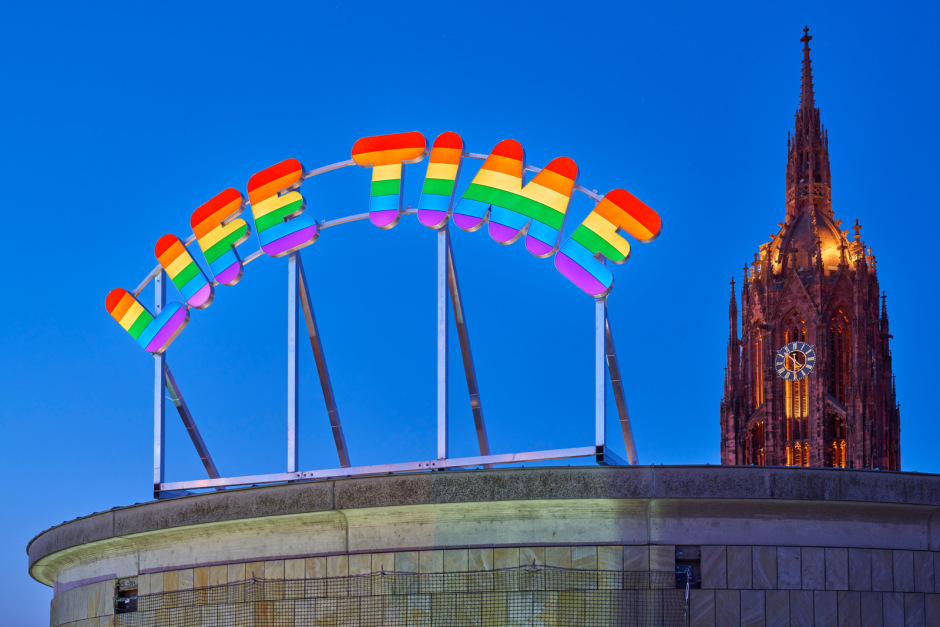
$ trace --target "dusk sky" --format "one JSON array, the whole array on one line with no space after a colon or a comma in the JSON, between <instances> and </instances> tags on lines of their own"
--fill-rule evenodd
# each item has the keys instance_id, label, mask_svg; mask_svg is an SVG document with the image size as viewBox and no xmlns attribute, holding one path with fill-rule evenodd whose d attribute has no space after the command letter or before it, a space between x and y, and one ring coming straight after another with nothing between
<instances>
[{"instance_id":1,"label":"dusk sky","mask_svg":"<svg viewBox=\"0 0 940 627\"><path fill-rule=\"evenodd\" d=\"M933 217L937 214L939 11L936 3L786 3L505 3L221 3L94 6L70 3L6 5L3 24L2 174L8 220L1 335L0 472L0 624L47 626L51 590L28 577L25 547L34 535L65 520L152 499L153 359L106 313L105 296L116 287L133 290L156 264L153 244L166 233L189 237L191 212L228 186L245 191L249 176L286 158L297 158L309 169L349 159L354 141L365 136L418 130L430 141L445 130L460 133L469 152L488 153L504 138L520 141L532 166L566 155L578 163L580 184L591 190L627 189L662 216L663 234L651 244L634 242L631 259L614 269L610 314L641 464L719 464L719 411L728 334L729 283L784 217L786 144L798 103L803 25L810 27L816 102L829 133L834 215L848 225L859 219L887 297L901 424L902 470L939 473L935 362L940 343ZM390 231L361 222L328 229L302 255L353 465L434 459L436 418L435 233L408 215ZM451 230L492 451L531 451L593 444L593 300L521 243L501 247L482 231ZM196 311L166 356L223 476L285 472L287 259L259 258L235 287L219 286L212 306ZM339 466L310 348L301 343L301 470ZM302 187L307 214L320 221L368 211L370 171L356 166L309 179ZM450 336L452 456L478 453L455 333ZM167 481L201 479L206 474L171 403L167 407ZM417 205L427 160L406 167L405 204ZM593 203L578 194L569 209L565 237L585 218ZM612 395L609 401L609 439L623 453ZM462 192L481 162L470 161L457 184ZM259 247L254 234L239 250L246 256ZM152 307L150 287L141 302Z\"/></svg>"}]
</instances>

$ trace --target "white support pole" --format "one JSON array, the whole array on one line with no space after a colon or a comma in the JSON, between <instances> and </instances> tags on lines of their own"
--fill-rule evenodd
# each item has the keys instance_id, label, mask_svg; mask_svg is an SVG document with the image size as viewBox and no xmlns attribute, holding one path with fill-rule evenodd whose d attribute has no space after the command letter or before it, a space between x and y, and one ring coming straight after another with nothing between
<instances>
[{"instance_id":1,"label":"white support pole","mask_svg":"<svg viewBox=\"0 0 940 627\"><path fill-rule=\"evenodd\" d=\"M598 300L595 304L595 444L598 448L598 454L602 455L606 446L606 300Z\"/></svg>"},{"instance_id":2,"label":"white support pole","mask_svg":"<svg viewBox=\"0 0 940 627\"><path fill-rule=\"evenodd\" d=\"M298 410L298 359L299 307L299 276L297 260L297 252L289 254L288 267L288 318L287 359L288 364L287 379L287 472L297 472L299 467L299 452L298 439L299 433Z\"/></svg>"},{"instance_id":3,"label":"white support pole","mask_svg":"<svg viewBox=\"0 0 940 627\"><path fill-rule=\"evenodd\" d=\"M447 309L448 269L447 265L448 251L448 236L446 227L437 231L437 374L437 459L446 459L448 455L448 316Z\"/></svg>"},{"instance_id":4,"label":"white support pole","mask_svg":"<svg viewBox=\"0 0 940 627\"><path fill-rule=\"evenodd\" d=\"M154 488L154 498L160 498L163 484L165 480L165 377L166 357L165 353L153 354L154 360L154 472L153 478ZM162 270L154 277L155 295L155 316L159 316L165 304L166 294L166 273Z\"/></svg>"}]
</instances>

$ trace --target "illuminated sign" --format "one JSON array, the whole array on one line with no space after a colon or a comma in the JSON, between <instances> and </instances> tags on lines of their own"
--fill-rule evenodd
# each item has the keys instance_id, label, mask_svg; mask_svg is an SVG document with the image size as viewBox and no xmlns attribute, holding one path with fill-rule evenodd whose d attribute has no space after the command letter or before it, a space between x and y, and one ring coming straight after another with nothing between
<instances>
[{"instance_id":1,"label":"illuminated sign","mask_svg":"<svg viewBox=\"0 0 940 627\"><path fill-rule=\"evenodd\" d=\"M521 235L526 234L526 248L536 257L548 257L557 251L565 216L577 175L577 165L567 157L557 158L535 176L533 180L523 186L523 176L525 168L523 148L516 140L504 140L494 148L454 209L454 222L460 229L472 232L489 223L489 235L500 244L513 244Z\"/></svg>"},{"instance_id":2,"label":"illuminated sign","mask_svg":"<svg viewBox=\"0 0 940 627\"><path fill-rule=\"evenodd\" d=\"M397 134L362 138L355 143L352 150L352 159L359 166L372 168L372 178L370 208L370 221L381 229L390 229L399 222L403 209L403 165L420 162L427 153L427 143L422 133L412 132Z\"/></svg>"},{"instance_id":3,"label":"illuminated sign","mask_svg":"<svg viewBox=\"0 0 940 627\"><path fill-rule=\"evenodd\" d=\"M525 235L525 249L538 258L554 257L555 268L586 293L601 301L612 290L614 278L604 260L620 265L630 256L630 243L620 235L625 232L642 243L654 240L662 229L659 215L624 189L614 189L601 198L577 185L578 166L571 158L559 157L540 170L526 165L523 147L512 138L499 142L489 155L472 155L485 161L459 199L455 195L462 162L470 157L459 134L447 131L434 140L417 210L418 220L431 229L444 229L452 218L456 227L471 233L487 225L489 236L499 244L512 244ZM421 162L429 153L427 140L422 133L412 132L361 138L353 146L350 161L308 172L297 159L287 159L252 176L247 183L248 198L261 253L280 258L315 243L321 227L306 211L306 201L298 190L307 177L352 164L371 169L369 220L380 229L392 229L406 212L403 200L405 165ZM208 278L180 238L166 234L156 242L155 253L160 265L177 288L185 302L171 302L155 317L130 292L118 287L105 299L108 312L146 351L157 354L164 352L189 321L189 308L206 308L213 302L215 285L237 285L243 273L243 264L236 247L250 238L250 226L240 217L246 205L244 194L230 187L194 211L190 221L194 237L213 278ZM569 202L577 189L600 201L562 245L562 236ZM527 169L538 172L527 184L523 178Z\"/></svg>"},{"instance_id":4,"label":"illuminated sign","mask_svg":"<svg viewBox=\"0 0 940 627\"><path fill-rule=\"evenodd\" d=\"M301 216L305 208L305 199L297 190L304 180L304 169L300 162L295 159L289 159L253 175L249 180L247 187L260 246L264 253L273 257L281 257L311 244L317 239L319 233L316 222L310 216Z\"/></svg>"},{"instance_id":5,"label":"illuminated sign","mask_svg":"<svg viewBox=\"0 0 940 627\"><path fill-rule=\"evenodd\" d=\"M251 234L244 220L236 218L241 215L245 205L245 199L239 190L228 188L203 205L192 214L191 221L192 230L211 270L219 284L236 285L243 275L243 267L237 252L237 245L247 240Z\"/></svg>"}]
</instances>

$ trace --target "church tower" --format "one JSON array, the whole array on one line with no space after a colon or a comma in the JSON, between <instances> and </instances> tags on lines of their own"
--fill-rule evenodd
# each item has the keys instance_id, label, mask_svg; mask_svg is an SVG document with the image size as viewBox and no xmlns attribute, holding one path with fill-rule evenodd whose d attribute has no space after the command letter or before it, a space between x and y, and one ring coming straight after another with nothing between
<instances>
[{"instance_id":1,"label":"church tower","mask_svg":"<svg viewBox=\"0 0 940 627\"><path fill-rule=\"evenodd\" d=\"M785 219L745 267L740 292L741 329L738 337L738 306L733 278L729 308L729 335L724 391L721 403L721 464L900 469L900 419L892 370L886 297L880 292L874 255L861 236L861 227L856 219L852 237L832 212L828 136L815 105L808 30L804 28L800 104L795 116L795 129L787 144Z\"/></svg>"}]
</instances>

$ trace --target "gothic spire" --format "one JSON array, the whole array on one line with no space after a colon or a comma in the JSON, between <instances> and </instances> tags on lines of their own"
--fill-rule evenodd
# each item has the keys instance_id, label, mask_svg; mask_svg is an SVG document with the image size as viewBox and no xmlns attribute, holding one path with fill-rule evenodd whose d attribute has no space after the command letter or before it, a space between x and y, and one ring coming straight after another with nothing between
<instances>
[{"instance_id":1,"label":"gothic spire","mask_svg":"<svg viewBox=\"0 0 940 627\"><path fill-rule=\"evenodd\" d=\"M786 175L787 201L787 221L809 208L815 208L827 217L832 218L830 172L827 135L820 118L820 110L816 107L809 42L812 38L805 27L803 36L800 40L803 44L803 54L799 106L796 110L792 140L788 139L788 159Z\"/></svg>"},{"instance_id":2,"label":"gothic spire","mask_svg":"<svg viewBox=\"0 0 940 627\"><path fill-rule=\"evenodd\" d=\"M876 274L876 259L862 237L858 220L853 228L833 216L828 138L816 100L808 26L801 35L802 65L800 90L787 146L786 175L786 213L778 231L761 244L753 260L744 265L741 284L732 279L724 389L721 404L721 464L744 464L887 469L900 469L899 409L893 375L887 305ZM818 363L809 378L798 384L781 378L773 367L776 349L798 338L816 347ZM796 89L796 42L790 40L791 49L790 90ZM820 97L825 100L825 78L823 74ZM816 46L817 61L827 48ZM836 412L826 400L834 398Z\"/></svg>"},{"instance_id":3,"label":"gothic spire","mask_svg":"<svg viewBox=\"0 0 940 627\"><path fill-rule=\"evenodd\" d=\"M736 340L738 335L737 330L737 324L738 312L735 291L735 282L732 276L730 283L729 321L729 342Z\"/></svg>"},{"instance_id":4,"label":"gothic spire","mask_svg":"<svg viewBox=\"0 0 940 627\"><path fill-rule=\"evenodd\" d=\"M882 299L881 312L881 332L886 335L889 333L889 326L888 315L886 305L886 294L882 291L881 301Z\"/></svg>"},{"instance_id":5,"label":"gothic spire","mask_svg":"<svg viewBox=\"0 0 940 627\"><path fill-rule=\"evenodd\" d=\"M815 107L811 64L809 42L813 38L808 33L808 26L804 26L804 36L799 40L804 43L803 52L801 87L800 110L811 110Z\"/></svg>"}]
</instances>

